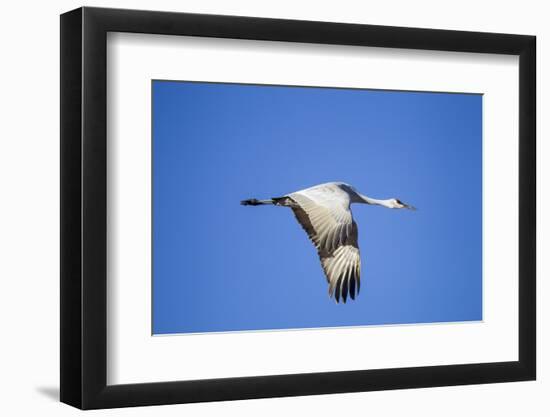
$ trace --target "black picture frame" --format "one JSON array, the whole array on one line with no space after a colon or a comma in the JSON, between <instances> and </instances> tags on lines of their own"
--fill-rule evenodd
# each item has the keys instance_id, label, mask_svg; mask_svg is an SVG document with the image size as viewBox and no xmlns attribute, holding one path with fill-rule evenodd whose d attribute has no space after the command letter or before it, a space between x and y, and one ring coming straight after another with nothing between
<instances>
[{"instance_id":1,"label":"black picture frame","mask_svg":"<svg viewBox=\"0 0 550 417\"><path fill-rule=\"evenodd\" d=\"M61 401L82 409L89 409L335 393L534 380L536 376L536 145L535 141L536 73L536 38L531 36L364 25L164 12L94 8L83 7L61 15L61 358ZM266 376L119 385L106 385L107 354L106 269L107 227L106 64L106 40L108 32L122 32L328 44L519 55L519 361L505 362Z\"/></svg>"}]
</instances>

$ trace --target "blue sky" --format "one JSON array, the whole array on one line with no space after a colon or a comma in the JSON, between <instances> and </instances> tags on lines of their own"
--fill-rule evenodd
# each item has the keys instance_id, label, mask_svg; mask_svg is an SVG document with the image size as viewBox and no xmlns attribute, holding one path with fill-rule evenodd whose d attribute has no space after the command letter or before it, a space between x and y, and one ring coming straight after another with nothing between
<instances>
[{"instance_id":1,"label":"blue sky","mask_svg":"<svg viewBox=\"0 0 550 417\"><path fill-rule=\"evenodd\" d=\"M158 81L153 81L153 334L465 321L482 319L482 95L476 95ZM417 212L362 205L353 205L353 214L358 226L362 265L360 296L346 304L337 304L328 297L328 289L315 249L289 209L269 206L247 207L239 205L240 199L275 197L327 181L343 181L353 185L362 193L375 198L396 197L419 208Z\"/></svg>"}]
</instances>

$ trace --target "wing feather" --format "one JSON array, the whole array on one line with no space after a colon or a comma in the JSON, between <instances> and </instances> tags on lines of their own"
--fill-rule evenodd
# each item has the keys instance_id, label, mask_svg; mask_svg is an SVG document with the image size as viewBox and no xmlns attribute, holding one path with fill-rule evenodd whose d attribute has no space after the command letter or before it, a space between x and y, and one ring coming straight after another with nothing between
<instances>
[{"instance_id":1,"label":"wing feather","mask_svg":"<svg viewBox=\"0 0 550 417\"><path fill-rule=\"evenodd\" d=\"M345 303L348 298L354 299L359 292L360 286L360 254L358 244L358 229L349 207L349 198L346 202L340 194L335 198L326 197L326 193L306 193L302 191L288 195L294 201L291 206L296 218L301 225L316 248L329 285L329 296L334 298L338 304L341 300Z\"/></svg>"}]
</instances>

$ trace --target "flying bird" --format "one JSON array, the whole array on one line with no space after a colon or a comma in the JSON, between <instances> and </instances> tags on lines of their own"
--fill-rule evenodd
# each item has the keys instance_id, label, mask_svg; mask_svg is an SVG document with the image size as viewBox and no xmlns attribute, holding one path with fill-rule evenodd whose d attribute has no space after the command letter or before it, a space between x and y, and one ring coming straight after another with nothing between
<instances>
[{"instance_id":1,"label":"flying bird","mask_svg":"<svg viewBox=\"0 0 550 417\"><path fill-rule=\"evenodd\" d=\"M393 209L404 209L416 210L413 206L404 203L398 199L394 198L383 200L371 198L361 194L353 186L340 182L330 182L311 187L282 196L264 200L252 199L243 200L240 204L248 206L270 205L290 207L299 222L316 248L329 286L329 296L334 298L337 304L342 300L345 304L348 296L354 300L360 289L360 268L361 262L358 244L358 229L352 215L350 205L354 203L377 205Z\"/></svg>"}]
</instances>

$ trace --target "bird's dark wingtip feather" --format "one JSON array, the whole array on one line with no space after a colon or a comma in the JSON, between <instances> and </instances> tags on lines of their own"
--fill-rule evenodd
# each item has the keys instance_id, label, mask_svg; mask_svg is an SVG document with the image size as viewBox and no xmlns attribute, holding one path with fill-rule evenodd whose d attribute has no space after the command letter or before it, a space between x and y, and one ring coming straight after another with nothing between
<instances>
[{"instance_id":1,"label":"bird's dark wingtip feather","mask_svg":"<svg viewBox=\"0 0 550 417\"><path fill-rule=\"evenodd\" d=\"M344 303L346 303L348 294L348 281L345 277L343 280L341 289L342 293L342 298Z\"/></svg>"},{"instance_id":2,"label":"bird's dark wingtip feather","mask_svg":"<svg viewBox=\"0 0 550 417\"><path fill-rule=\"evenodd\" d=\"M359 294L360 290L360 280L359 276L352 276L347 279L340 277L336 282L335 286L329 286L329 297L334 299L336 304L346 304L349 299L354 301Z\"/></svg>"},{"instance_id":3,"label":"bird's dark wingtip feather","mask_svg":"<svg viewBox=\"0 0 550 417\"><path fill-rule=\"evenodd\" d=\"M339 278L336 283L335 288L335 292L334 294L336 302L339 303L340 299L340 288L341 278Z\"/></svg>"},{"instance_id":4,"label":"bird's dark wingtip feather","mask_svg":"<svg viewBox=\"0 0 550 417\"><path fill-rule=\"evenodd\" d=\"M356 281L355 277L351 277L350 280L350 286L349 290L351 299L354 300L355 300L356 292L355 294L356 288Z\"/></svg>"}]
</instances>

